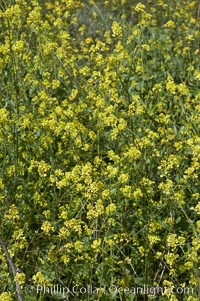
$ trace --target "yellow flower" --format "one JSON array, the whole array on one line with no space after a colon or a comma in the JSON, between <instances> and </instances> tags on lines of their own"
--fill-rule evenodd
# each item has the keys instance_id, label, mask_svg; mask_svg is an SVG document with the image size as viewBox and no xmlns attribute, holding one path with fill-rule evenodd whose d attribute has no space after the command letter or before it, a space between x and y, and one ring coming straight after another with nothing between
<instances>
[{"instance_id":1,"label":"yellow flower","mask_svg":"<svg viewBox=\"0 0 200 301\"><path fill-rule=\"evenodd\" d=\"M170 93L175 94L176 90L176 86L172 77L170 76L168 76L166 86L167 91L172 92Z\"/></svg>"},{"instance_id":2,"label":"yellow flower","mask_svg":"<svg viewBox=\"0 0 200 301\"><path fill-rule=\"evenodd\" d=\"M39 174L41 177L45 177L47 176L46 172L50 169L51 166L50 165L46 163L42 160L41 162L38 162L38 170Z\"/></svg>"},{"instance_id":3,"label":"yellow flower","mask_svg":"<svg viewBox=\"0 0 200 301\"><path fill-rule=\"evenodd\" d=\"M144 12L145 8L145 5L140 2L136 5L135 10L137 12Z\"/></svg>"},{"instance_id":4,"label":"yellow flower","mask_svg":"<svg viewBox=\"0 0 200 301\"><path fill-rule=\"evenodd\" d=\"M188 261L184 263L184 266L185 270L192 270L194 267L194 263L190 261Z\"/></svg>"},{"instance_id":5,"label":"yellow flower","mask_svg":"<svg viewBox=\"0 0 200 301\"><path fill-rule=\"evenodd\" d=\"M165 255L165 257L167 264L169 264L170 267L172 267L174 263L179 256L178 254L170 253L169 253Z\"/></svg>"},{"instance_id":6,"label":"yellow flower","mask_svg":"<svg viewBox=\"0 0 200 301\"><path fill-rule=\"evenodd\" d=\"M109 159L115 161L117 164L119 162L120 158L119 156L115 154L113 150L109 150L111 151L108 151L108 155Z\"/></svg>"},{"instance_id":7,"label":"yellow flower","mask_svg":"<svg viewBox=\"0 0 200 301\"><path fill-rule=\"evenodd\" d=\"M95 252L96 253L100 252L101 248L101 243L102 243L101 239L97 239L95 240L94 240L91 246L91 247Z\"/></svg>"},{"instance_id":8,"label":"yellow flower","mask_svg":"<svg viewBox=\"0 0 200 301\"><path fill-rule=\"evenodd\" d=\"M4 187L3 179L1 177L0 179L0 189L3 189Z\"/></svg>"},{"instance_id":9,"label":"yellow flower","mask_svg":"<svg viewBox=\"0 0 200 301\"><path fill-rule=\"evenodd\" d=\"M145 248L142 246L138 247L138 248L140 255L144 256L145 254Z\"/></svg>"},{"instance_id":10,"label":"yellow flower","mask_svg":"<svg viewBox=\"0 0 200 301\"><path fill-rule=\"evenodd\" d=\"M104 212L104 210L103 201L100 199L96 201L95 207L96 211L98 214L99 215L103 214Z\"/></svg>"},{"instance_id":11,"label":"yellow flower","mask_svg":"<svg viewBox=\"0 0 200 301\"><path fill-rule=\"evenodd\" d=\"M144 72L144 69L142 65L138 64L136 67L136 73L141 74Z\"/></svg>"},{"instance_id":12,"label":"yellow flower","mask_svg":"<svg viewBox=\"0 0 200 301\"><path fill-rule=\"evenodd\" d=\"M124 183L128 181L129 177L129 175L124 173L123 173L121 174L120 174L118 178L119 182Z\"/></svg>"},{"instance_id":13,"label":"yellow flower","mask_svg":"<svg viewBox=\"0 0 200 301\"><path fill-rule=\"evenodd\" d=\"M35 284L38 285L45 284L45 278L43 274L39 271L39 272L36 273L32 278Z\"/></svg>"},{"instance_id":14,"label":"yellow flower","mask_svg":"<svg viewBox=\"0 0 200 301\"><path fill-rule=\"evenodd\" d=\"M75 242L74 245L75 250L79 252L82 252L83 248L83 243L82 242L78 240L78 241Z\"/></svg>"},{"instance_id":15,"label":"yellow flower","mask_svg":"<svg viewBox=\"0 0 200 301\"><path fill-rule=\"evenodd\" d=\"M174 21L170 20L162 26L166 27L164 28L175 28L175 24Z\"/></svg>"},{"instance_id":16,"label":"yellow flower","mask_svg":"<svg viewBox=\"0 0 200 301\"><path fill-rule=\"evenodd\" d=\"M17 208L16 205L14 205L14 204L10 206L9 211L7 214L6 213L4 218L6 219L10 219L15 220L13 219L19 220L19 213Z\"/></svg>"},{"instance_id":17,"label":"yellow flower","mask_svg":"<svg viewBox=\"0 0 200 301\"><path fill-rule=\"evenodd\" d=\"M160 82L159 84L155 84L152 90L154 91L152 92L161 92L162 90L162 85Z\"/></svg>"},{"instance_id":18,"label":"yellow flower","mask_svg":"<svg viewBox=\"0 0 200 301\"><path fill-rule=\"evenodd\" d=\"M131 161L139 159L141 156L142 155L139 149L138 149L134 146L130 145L129 148L128 153L127 151L126 156L128 156L129 161Z\"/></svg>"},{"instance_id":19,"label":"yellow flower","mask_svg":"<svg viewBox=\"0 0 200 301\"><path fill-rule=\"evenodd\" d=\"M194 73L194 75L195 79L200 80L200 71L199 70L195 70Z\"/></svg>"},{"instance_id":20,"label":"yellow flower","mask_svg":"<svg viewBox=\"0 0 200 301\"><path fill-rule=\"evenodd\" d=\"M121 37L122 33L122 29L118 23L119 22L114 21L112 24L111 29L112 27L112 36L115 37Z\"/></svg>"},{"instance_id":21,"label":"yellow flower","mask_svg":"<svg viewBox=\"0 0 200 301\"><path fill-rule=\"evenodd\" d=\"M197 232L199 232L200 234L200 220L196 222L197 228Z\"/></svg>"},{"instance_id":22,"label":"yellow flower","mask_svg":"<svg viewBox=\"0 0 200 301\"><path fill-rule=\"evenodd\" d=\"M200 203L199 201L195 208L195 210L199 216L200 214ZM199 195L198 196L199 198Z\"/></svg>"},{"instance_id":23,"label":"yellow flower","mask_svg":"<svg viewBox=\"0 0 200 301\"><path fill-rule=\"evenodd\" d=\"M9 113L6 108L1 108L0 111L0 123L4 124L5 122L9 120Z\"/></svg>"},{"instance_id":24,"label":"yellow flower","mask_svg":"<svg viewBox=\"0 0 200 301\"><path fill-rule=\"evenodd\" d=\"M25 45L24 41L20 40L18 41L16 41L12 46L12 50L19 53L23 51L24 47L24 43Z\"/></svg>"},{"instance_id":25,"label":"yellow flower","mask_svg":"<svg viewBox=\"0 0 200 301\"><path fill-rule=\"evenodd\" d=\"M52 84L52 89L57 89L60 85L60 81L58 80L53 80L51 86Z\"/></svg>"},{"instance_id":26,"label":"yellow flower","mask_svg":"<svg viewBox=\"0 0 200 301\"><path fill-rule=\"evenodd\" d=\"M44 210L43 213L46 218L48 218L49 217L51 213L50 210Z\"/></svg>"},{"instance_id":27,"label":"yellow flower","mask_svg":"<svg viewBox=\"0 0 200 301\"><path fill-rule=\"evenodd\" d=\"M162 182L158 185L158 188L162 190L164 194L169 195L171 192L173 185L173 184L172 180L168 179L167 178L166 183Z\"/></svg>"},{"instance_id":28,"label":"yellow flower","mask_svg":"<svg viewBox=\"0 0 200 301\"><path fill-rule=\"evenodd\" d=\"M54 231L54 228L50 222L47 221L43 222L42 226L41 227L41 228L46 235L50 236L50 231Z\"/></svg>"},{"instance_id":29,"label":"yellow flower","mask_svg":"<svg viewBox=\"0 0 200 301\"><path fill-rule=\"evenodd\" d=\"M105 239L105 242L111 247L115 246L114 245L114 241L111 239Z\"/></svg>"},{"instance_id":30,"label":"yellow flower","mask_svg":"<svg viewBox=\"0 0 200 301\"><path fill-rule=\"evenodd\" d=\"M115 212L116 208L116 205L113 203L109 204L106 208L106 213L109 214L113 214L111 213Z\"/></svg>"},{"instance_id":31,"label":"yellow flower","mask_svg":"<svg viewBox=\"0 0 200 301\"><path fill-rule=\"evenodd\" d=\"M76 99L76 98L78 94L78 90L77 89L73 89L72 88L71 93L69 97L70 102L71 101L75 99Z\"/></svg>"},{"instance_id":32,"label":"yellow flower","mask_svg":"<svg viewBox=\"0 0 200 301\"><path fill-rule=\"evenodd\" d=\"M150 52L150 46L147 44L142 44L141 47L148 52L149 50Z\"/></svg>"},{"instance_id":33,"label":"yellow flower","mask_svg":"<svg viewBox=\"0 0 200 301\"><path fill-rule=\"evenodd\" d=\"M134 199L138 199L144 196L143 195L143 194L140 188L137 188L133 193L133 195Z\"/></svg>"},{"instance_id":34,"label":"yellow flower","mask_svg":"<svg viewBox=\"0 0 200 301\"><path fill-rule=\"evenodd\" d=\"M99 214L96 210L96 209L93 208L91 204L87 206L88 212L87 213L87 217L88 219L92 219L97 218Z\"/></svg>"},{"instance_id":35,"label":"yellow flower","mask_svg":"<svg viewBox=\"0 0 200 301\"><path fill-rule=\"evenodd\" d=\"M132 196L132 192L131 194L132 190L130 185L125 185L124 187L120 188L121 193L122 191L123 196L130 199Z\"/></svg>"},{"instance_id":36,"label":"yellow flower","mask_svg":"<svg viewBox=\"0 0 200 301\"><path fill-rule=\"evenodd\" d=\"M24 273L21 273L17 272L15 276L14 280L20 284L21 285L23 285L25 283L26 277Z\"/></svg>"},{"instance_id":37,"label":"yellow flower","mask_svg":"<svg viewBox=\"0 0 200 301\"><path fill-rule=\"evenodd\" d=\"M70 260L69 256L65 255L61 256L61 260L66 266L70 261Z\"/></svg>"},{"instance_id":38,"label":"yellow flower","mask_svg":"<svg viewBox=\"0 0 200 301\"><path fill-rule=\"evenodd\" d=\"M148 237L149 243L151 247L155 244L160 241L160 237L159 237L156 235L149 234Z\"/></svg>"},{"instance_id":39,"label":"yellow flower","mask_svg":"<svg viewBox=\"0 0 200 301\"><path fill-rule=\"evenodd\" d=\"M107 221L109 226L114 226L115 224L115 220L113 218L109 218L108 221Z\"/></svg>"},{"instance_id":40,"label":"yellow flower","mask_svg":"<svg viewBox=\"0 0 200 301\"><path fill-rule=\"evenodd\" d=\"M186 85L187 84L182 83L178 85L177 84L177 89L180 95L188 95L189 93L189 91Z\"/></svg>"},{"instance_id":41,"label":"yellow flower","mask_svg":"<svg viewBox=\"0 0 200 301\"><path fill-rule=\"evenodd\" d=\"M167 243L169 247L175 248L178 242L177 237L177 235L172 233L173 234L169 234L167 238Z\"/></svg>"},{"instance_id":42,"label":"yellow flower","mask_svg":"<svg viewBox=\"0 0 200 301\"><path fill-rule=\"evenodd\" d=\"M104 199L108 198L110 194L110 190L108 189L106 189L102 191L102 198Z\"/></svg>"},{"instance_id":43,"label":"yellow flower","mask_svg":"<svg viewBox=\"0 0 200 301\"><path fill-rule=\"evenodd\" d=\"M61 227L59 231L59 237L61 238L65 238L70 236L70 231L65 227Z\"/></svg>"},{"instance_id":44,"label":"yellow flower","mask_svg":"<svg viewBox=\"0 0 200 301\"><path fill-rule=\"evenodd\" d=\"M7 292L4 292L0 294L0 301L13 301L14 300L11 296L11 294Z\"/></svg>"},{"instance_id":45,"label":"yellow flower","mask_svg":"<svg viewBox=\"0 0 200 301\"><path fill-rule=\"evenodd\" d=\"M132 34L134 35L132 36L138 36L142 33L141 32L140 28L133 28Z\"/></svg>"}]
</instances>

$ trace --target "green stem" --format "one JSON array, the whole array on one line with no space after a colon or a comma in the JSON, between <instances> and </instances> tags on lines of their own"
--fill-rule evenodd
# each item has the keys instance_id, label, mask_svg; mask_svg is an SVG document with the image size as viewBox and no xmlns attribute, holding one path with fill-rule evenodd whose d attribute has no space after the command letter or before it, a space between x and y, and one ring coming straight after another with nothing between
<instances>
[{"instance_id":1,"label":"green stem","mask_svg":"<svg viewBox=\"0 0 200 301\"><path fill-rule=\"evenodd\" d=\"M7 259L7 261L12 271L13 277L14 278L15 278L17 271L16 267L13 262L11 258L10 254L3 240L0 237L0 246L1 246L4 253ZM19 283L16 280L16 290L18 298L19 301L23 301L23 297L21 288Z\"/></svg>"}]
</instances>

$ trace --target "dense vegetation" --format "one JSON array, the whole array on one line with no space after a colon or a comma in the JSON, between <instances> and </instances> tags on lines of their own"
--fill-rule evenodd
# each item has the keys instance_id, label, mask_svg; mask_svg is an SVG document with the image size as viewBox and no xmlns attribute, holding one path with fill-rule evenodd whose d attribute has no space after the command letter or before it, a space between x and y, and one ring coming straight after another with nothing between
<instances>
[{"instance_id":1,"label":"dense vegetation","mask_svg":"<svg viewBox=\"0 0 200 301\"><path fill-rule=\"evenodd\" d=\"M0 0L0 258L0 301L23 300L27 301L63 299L68 300L172 300L200 301L200 268L199 264L200 234L200 37L199 19L200 7L199 1L146 0L139 3L133 0L86 1L60 0ZM56 285L66 289L66 295L50 290ZM133 288L144 287L154 288L155 291L135 292Z\"/></svg>"}]
</instances>

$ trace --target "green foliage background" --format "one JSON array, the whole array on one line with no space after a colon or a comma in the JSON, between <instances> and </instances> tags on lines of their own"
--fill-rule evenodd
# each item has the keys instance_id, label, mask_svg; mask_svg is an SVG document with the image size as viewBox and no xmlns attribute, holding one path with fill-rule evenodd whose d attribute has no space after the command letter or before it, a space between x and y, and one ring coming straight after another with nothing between
<instances>
[{"instance_id":1,"label":"green foliage background","mask_svg":"<svg viewBox=\"0 0 200 301\"><path fill-rule=\"evenodd\" d=\"M17 300L15 281L21 285L25 300L36 300L35 285L52 286L56 284L70 288L77 284L81 287L92 286L99 289L99 294L68 294L65 300L185 300L194 301L200 298L199 241L200 225L199 217L200 211L200 89L200 43L199 18L200 6L198 0L191 1L149 0L141 2L127 0L115 1L73 1L1 0L0 8L0 234L18 270L14 280L2 247L0 251L0 301ZM108 289L112 284L124 289L139 286L193 288L192 294L159 294L151 295L127 294L122 290L112 295ZM52 300L63 296L40 294L40 300ZM99 288L106 288L104 292Z\"/></svg>"}]
</instances>

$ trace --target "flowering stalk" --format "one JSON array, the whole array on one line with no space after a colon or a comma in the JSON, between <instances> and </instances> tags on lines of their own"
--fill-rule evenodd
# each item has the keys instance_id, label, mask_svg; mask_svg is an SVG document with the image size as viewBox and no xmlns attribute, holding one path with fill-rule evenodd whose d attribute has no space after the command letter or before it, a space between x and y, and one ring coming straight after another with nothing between
<instances>
[{"instance_id":1,"label":"flowering stalk","mask_svg":"<svg viewBox=\"0 0 200 301\"><path fill-rule=\"evenodd\" d=\"M0 244L4 253L5 253L8 263L12 271L13 277L15 278L17 270L16 267L13 262L10 255L8 250L3 240L0 237ZM18 298L19 301L23 301L23 297L20 285L17 280L16 283L16 290Z\"/></svg>"}]
</instances>

